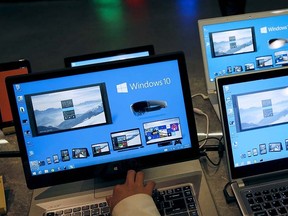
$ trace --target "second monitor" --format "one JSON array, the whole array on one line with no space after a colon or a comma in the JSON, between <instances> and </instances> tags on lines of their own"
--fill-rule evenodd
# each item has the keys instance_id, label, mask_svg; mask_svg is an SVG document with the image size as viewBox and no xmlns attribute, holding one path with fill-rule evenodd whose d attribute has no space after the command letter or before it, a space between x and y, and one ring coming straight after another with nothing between
<instances>
[{"instance_id":1,"label":"second monitor","mask_svg":"<svg viewBox=\"0 0 288 216\"><path fill-rule=\"evenodd\" d=\"M65 67L69 67L67 68L82 66L107 62L117 61L122 60L147 56L154 55L155 53L153 45L144 45L146 46L133 47L124 49L114 50L102 52L95 53L82 55L67 57L64 59Z\"/></svg>"}]
</instances>

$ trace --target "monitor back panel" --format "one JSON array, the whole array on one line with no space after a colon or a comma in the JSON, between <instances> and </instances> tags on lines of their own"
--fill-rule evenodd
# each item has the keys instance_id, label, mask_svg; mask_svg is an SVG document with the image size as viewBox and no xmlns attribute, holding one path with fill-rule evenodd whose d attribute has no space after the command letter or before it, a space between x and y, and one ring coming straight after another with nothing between
<instances>
[{"instance_id":1,"label":"monitor back panel","mask_svg":"<svg viewBox=\"0 0 288 216\"><path fill-rule=\"evenodd\" d=\"M5 130L5 128L8 128L14 125L13 120L10 104L7 92L6 87L5 81L6 77L18 75L23 74L27 74L31 72L31 69L30 64L28 60L21 60L19 61L9 62L0 64L0 129Z\"/></svg>"},{"instance_id":2,"label":"monitor back panel","mask_svg":"<svg viewBox=\"0 0 288 216\"><path fill-rule=\"evenodd\" d=\"M153 55L155 54L154 47L153 45L146 45L144 46L134 47L123 49L118 50L114 50L103 52L94 53L83 55L67 57L64 60L65 66L69 68L70 67L75 67L101 63L110 62L129 59L143 57Z\"/></svg>"}]
</instances>

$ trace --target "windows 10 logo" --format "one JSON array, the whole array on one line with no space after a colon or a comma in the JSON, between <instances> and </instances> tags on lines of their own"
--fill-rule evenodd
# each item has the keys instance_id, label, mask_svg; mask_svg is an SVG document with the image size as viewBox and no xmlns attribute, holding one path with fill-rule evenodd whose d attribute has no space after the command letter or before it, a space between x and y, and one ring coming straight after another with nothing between
<instances>
[{"instance_id":1,"label":"windows 10 logo","mask_svg":"<svg viewBox=\"0 0 288 216\"><path fill-rule=\"evenodd\" d=\"M116 86L117 90L117 93L128 93L128 90L127 83L123 83L119 84Z\"/></svg>"},{"instance_id":2,"label":"windows 10 logo","mask_svg":"<svg viewBox=\"0 0 288 216\"><path fill-rule=\"evenodd\" d=\"M262 27L260 30L261 33L264 34L268 33L268 31L267 27Z\"/></svg>"}]
</instances>

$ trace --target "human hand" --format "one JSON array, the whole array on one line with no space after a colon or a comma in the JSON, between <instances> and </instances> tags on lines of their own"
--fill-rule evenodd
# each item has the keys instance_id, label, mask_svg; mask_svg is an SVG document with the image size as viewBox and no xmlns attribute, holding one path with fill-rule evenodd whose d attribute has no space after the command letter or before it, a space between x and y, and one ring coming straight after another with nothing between
<instances>
[{"instance_id":1,"label":"human hand","mask_svg":"<svg viewBox=\"0 0 288 216\"><path fill-rule=\"evenodd\" d=\"M127 173L126 179L125 183L120 185L120 184L114 187L112 196L108 197L106 197L107 202L112 212L113 208L122 200L128 197L133 195L142 193L147 194L151 196L156 183L152 181L148 181L144 186L144 173L140 171L141 172L137 172L133 170L129 170Z\"/></svg>"}]
</instances>

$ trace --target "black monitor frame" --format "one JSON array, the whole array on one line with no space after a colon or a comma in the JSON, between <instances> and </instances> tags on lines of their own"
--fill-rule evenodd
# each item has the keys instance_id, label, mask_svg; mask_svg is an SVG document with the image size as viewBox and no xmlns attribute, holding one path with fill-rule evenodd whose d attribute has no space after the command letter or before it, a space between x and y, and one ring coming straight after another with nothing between
<instances>
[{"instance_id":1,"label":"black monitor frame","mask_svg":"<svg viewBox=\"0 0 288 216\"><path fill-rule=\"evenodd\" d=\"M115 179L117 177L123 177L129 169L141 170L147 168L187 161L199 158L199 147L195 121L193 113L193 109L188 76L184 54L183 52L177 52L168 54L149 56L150 57L132 59L130 60L96 65L92 65L84 67L79 67L57 70L14 77L12 77L6 80L7 87L15 120L15 124L18 142L26 181L28 188L33 189L60 184L94 178L100 178L106 181ZM144 64L160 62L170 60L177 60L178 62L183 94L189 133L190 133L191 147L172 152L168 152L162 153L160 158L159 154L144 156L137 158L122 160L104 164L88 166L83 168L66 170L65 172L55 172L48 175L32 175L29 164L29 156L25 146L25 141L17 108L17 103L13 89L15 84L33 81L80 74L130 66L134 66Z\"/></svg>"}]
</instances>

